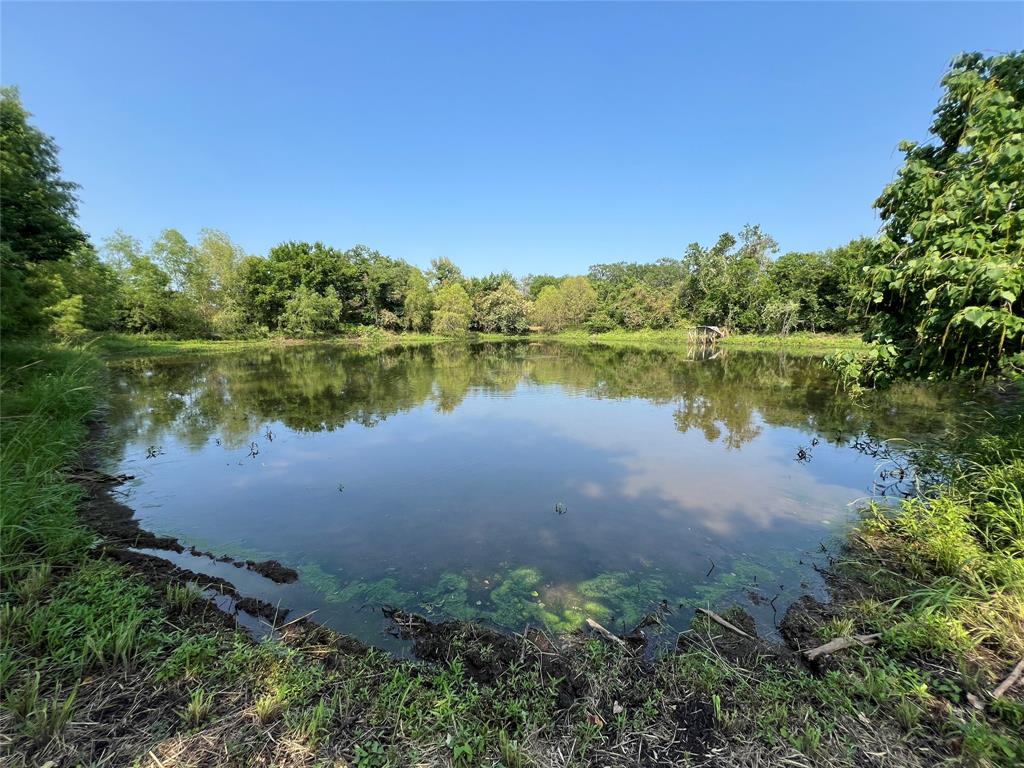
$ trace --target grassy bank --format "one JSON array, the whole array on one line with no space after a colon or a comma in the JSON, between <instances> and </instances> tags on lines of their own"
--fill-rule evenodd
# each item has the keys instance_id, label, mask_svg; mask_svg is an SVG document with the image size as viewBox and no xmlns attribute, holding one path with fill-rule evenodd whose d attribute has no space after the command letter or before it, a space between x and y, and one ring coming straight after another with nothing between
<instances>
[{"instance_id":1,"label":"grassy bank","mask_svg":"<svg viewBox=\"0 0 1024 768\"><path fill-rule=\"evenodd\" d=\"M702 765L1017 765L1024 759L1024 714L1019 687L996 699L991 693L1024 653L1024 502L1024 430L1015 408L919 459L943 468L950 482L898 507L872 507L836 565L838 602L825 606L806 600L782 622L783 646L746 638L698 616L675 652L646 663L641 644L620 644L580 634L550 639L537 632L508 637L463 623L435 628L405 616L397 624L418 643L423 662L399 661L302 621L261 644L234 628L200 590L202 578L172 571L156 575L122 564L74 520L82 489L71 481L88 434L84 424L103 400L103 371L95 353L5 344L3 352L2 487L3 557L0 616L1 761L10 765L68 764L211 765ZM837 636L879 633L879 640L806 663L797 652ZM741 610L725 617L752 635L754 625ZM184 352L190 342L157 342L160 349Z\"/></svg>"},{"instance_id":2,"label":"grassy bank","mask_svg":"<svg viewBox=\"0 0 1024 768\"><path fill-rule=\"evenodd\" d=\"M526 335L472 334L462 339L417 333L394 334L374 329L354 329L350 335L314 340L285 339L281 337L253 340L174 340L137 335L105 334L97 336L89 346L107 356L153 356L177 354L229 352L307 344L369 345L455 343L470 341L497 342L518 340L539 341L557 341L562 343L615 345L687 349L687 329L651 331L613 331L605 333L565 332L556 334L534 333ZM864 342L856 335L795 333L785 336L767 336L739 334L725 338L720 343L723 348L732 349L777 350L793 353L826 354L839 350L854 350L864 348Z\"/></svg>"}]
</instances>

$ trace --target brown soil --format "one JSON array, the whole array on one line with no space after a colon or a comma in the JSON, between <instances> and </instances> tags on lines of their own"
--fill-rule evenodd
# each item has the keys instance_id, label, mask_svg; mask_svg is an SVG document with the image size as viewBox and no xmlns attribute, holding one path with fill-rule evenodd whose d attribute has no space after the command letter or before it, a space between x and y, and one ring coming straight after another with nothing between
<instances>
[{"instance_id":1,"label":"brown soil","mask_svg":"<svg viewBox=\"0 0 1024 768\"><path fill-rule=\"evenodd\" d=\"M248 560L244 563L249 569L277 583L291 583L298 580L298 572L295 570L286 566L275 560L268 560L259 562Z\"/></svg>"}]
</instances>

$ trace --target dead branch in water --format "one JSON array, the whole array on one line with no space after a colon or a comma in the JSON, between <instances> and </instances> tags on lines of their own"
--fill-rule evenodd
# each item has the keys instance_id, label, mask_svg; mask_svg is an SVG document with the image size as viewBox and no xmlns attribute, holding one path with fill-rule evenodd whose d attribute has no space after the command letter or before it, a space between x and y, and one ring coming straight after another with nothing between
<instances>
[{"instance_id":1,"label":"dead branch in water","mask_svg":"<svg viewBox=\"0 0 1024 768\"><path fill-rule=\"evenodd\" d=\"M707 609L701 608L696 608L697 612L705 615L713 621L723 627L739 635L751 640L757 640L746 632L728 621L721 616Z\"/></svg>"},{"instance_id":2,"label":"dead branch in water","mask_svg":"<svg viewBox=\"0 0 1024 768\"><path fill-rule=\"evenodd\" d=\"M596 621L590 618L587 618L586 623L588 627L595 631L604 638L625 648L626 644L623 640L609 631Z\"/></svg>"},{"instance_id":3,"label":"dead branch in water","mask_svg":"<svg viewBox=\"0 0 1024 768\"><path fill-rule=\"evenodd\" d=\"M992 698L997 699L1001 697L1019 681L1024 671L1024 657L1017 664L1010 674L992 693Z\"/></svg>"},{"instance_id":4,"label":"dead branch in water","mask_svg":"<svg viewBox=\"0 0 1024 768\"><path fill-rule=\"evenodd\" d=\"M822 645L804 652L805 657L811 662L822 656L827 655L852 647L873 645L881 638L881 634L873 634L869 635L858 635L838 637Z\"/></svg>"}]
</instances>

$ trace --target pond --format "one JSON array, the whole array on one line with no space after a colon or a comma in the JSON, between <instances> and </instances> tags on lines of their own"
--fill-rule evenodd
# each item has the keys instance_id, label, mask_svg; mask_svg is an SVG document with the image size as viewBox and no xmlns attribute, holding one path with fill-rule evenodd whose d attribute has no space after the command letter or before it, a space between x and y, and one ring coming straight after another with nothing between
<instances>
[{"instance_id":1,"label":"pond","mask_svg":"<svg viewBox=\"0 0 1024 768\"><path fill-rule=\"evenodd\" d=\"M224 576L248 594L290 607L293 617L315 609L316 620L377 645L390 647L379 608L390 604L433 616L475 619L510 630L537 625L557 633L579 627L588 616L622 632L654 610L679 629L689 624L696 606L742 604L769 630L796 596L822 591L815 566L827 561L836 536L856 515L856 506L889 477L876 449L883 438L934 435L955 410L949 396L931 389L898 389L856 402L841 394L817 357L724 350L703 361L683 351L546 343L510 343L366 348L308 345L218 355L126 360L112 364L111 469L133 475L127 498L143 527L220 556L278 560L300 572L299 582L281 585L207 558L179 554L176 561L193 570Z\"/></svg>"}]
</instances>

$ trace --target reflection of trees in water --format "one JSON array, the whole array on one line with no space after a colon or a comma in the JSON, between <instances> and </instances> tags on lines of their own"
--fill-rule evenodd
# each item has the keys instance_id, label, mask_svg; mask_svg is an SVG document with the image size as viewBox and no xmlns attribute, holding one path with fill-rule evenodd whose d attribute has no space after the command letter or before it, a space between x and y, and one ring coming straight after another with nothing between
<instances>
[{"instance_id":1,"label":"reflection of trees in water","mask_svg":"<svg viewBox=\"0 0 1024 768\"><path fill-rule=\"evenodd\" d=\"M771 353L733 352L712 361L692 361L682 351L548 344L507 343L466 346L450 344L373 350L315 346L186 359L133 360L116 365L113 378L116 393L109 418L113 437L158 444L168 433L189 447L199 447L215 435L230 447L246 445L263 423L274 419L297 431L329 431L353 422L371 428L390 416L431 402L442 412L455 411L469 392L509 393L521 384L556 385L572 393L601 398L640 398L659 404L675 404L673 418L679 431L699 430L709 441L720 441L737 448L759 435L763 424L793 427L838 443L863 434L881 437L922 435L940 429L951 416L947 395L934 388L897 388L854 401L836 389L834 378L813 358Z\"/></svg>"}]
</instances>

